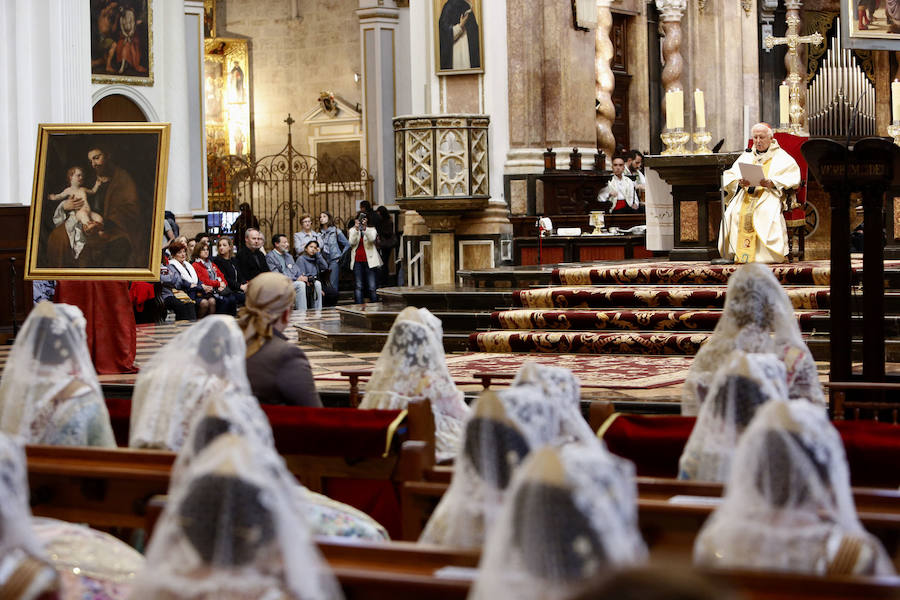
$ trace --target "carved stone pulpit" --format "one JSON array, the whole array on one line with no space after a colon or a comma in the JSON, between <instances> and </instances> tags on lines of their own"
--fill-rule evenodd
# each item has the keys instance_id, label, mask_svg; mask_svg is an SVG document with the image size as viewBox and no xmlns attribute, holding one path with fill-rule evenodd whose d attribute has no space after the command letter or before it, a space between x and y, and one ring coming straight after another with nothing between
<instances>
[{"instance_id":1,"label":"carved stone pulpit","mask_svg":"<svg viewBox=\"0 0 900 600\"><path fill-rule=\"evenodd\" d=\"M718 257L717 239L722 213L721 191L722 173L732 165L741 153L722 153L702 155L676 155L670 156L654 155L645 157L645 165L657 171L662 179L672 186L674 218L674 245L669 255L670 260L709 260Z\"/></svg>"},{"instance_id":2,"label":"carved stone pulpit","mask_svg":"<svg viewBox=\"0 0 900 600\"><path fill-rule=\"evenodd\" d=\"M490 199L488 137L489 117L485 115L448 115L394 117L396 164L396 202L402 209L415 211L424 218L431 237L431 280L433 284L453 284L455 277L455 228L464 213L486 209Z\"/></svg>"},{"instance_id":3,"label":"carved stone pulpit","mask_svg":"<svg viewBox=\"0 0 900 600\"><path fill-rule=\"evenodd\" d=\"M829 139L813 139L804 144L802 152L814 177L830 195L831 224L830 345L831 350L830 377L832 381L850 381L852 376L851 349L851 293L850 236L850 193L862 192L864 212L863 300L863 378L867 381L883 381L885 376L884 285L884 262L883 232L886 192L891 198L900 195L900 149L891 140L882 138L865 138L850 148Z\"/></svg>"}]
</instances>

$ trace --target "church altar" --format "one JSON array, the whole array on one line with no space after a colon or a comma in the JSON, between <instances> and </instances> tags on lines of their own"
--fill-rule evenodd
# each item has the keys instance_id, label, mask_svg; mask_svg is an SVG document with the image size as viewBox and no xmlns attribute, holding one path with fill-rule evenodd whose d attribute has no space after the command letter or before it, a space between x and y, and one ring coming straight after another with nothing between
<instances>
[{"instance_id":1,"label":"church altar","mask_svg":"<svg viewBox=\"0 0 900 600\"><path fill-rule=\"evenodd\" d=\"M674 214L674 246L670 252L670 260L707 260L719 257L716 242L722 214L721 193L722 173L730 167L740 154L739 152L696 155L651 155L645 157L645 165L659 173L660 177L672 186L672 194Z\"/></svg>"}]
</instances>

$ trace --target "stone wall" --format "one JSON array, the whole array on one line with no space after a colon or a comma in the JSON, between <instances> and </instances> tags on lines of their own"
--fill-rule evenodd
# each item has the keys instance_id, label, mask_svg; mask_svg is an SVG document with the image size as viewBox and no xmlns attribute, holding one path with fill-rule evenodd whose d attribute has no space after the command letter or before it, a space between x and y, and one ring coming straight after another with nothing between
<instances>
[{"instance_id":1,"label":"stone wall","mask_svg":"<svg viewBox=\"0 0 900 600\"><path fill-rule=\"evenodd\" d=\"M220 37L246 38L250 40L251 85L255 151L258 157L277 152L285 145L287 131L284 120L289 112L295 121L292 129L294 146L303 153L308 153L306 128L302 122L304 115L316 107L319 93L324 90L331 91L353 105L361 101L361 87L354 79L354 73L360 73L359 21L355 13L359 0L322 0L298 2L300 17L293 18L293 0L218 0L217 32Z\"/></svg>"}]
</instances>

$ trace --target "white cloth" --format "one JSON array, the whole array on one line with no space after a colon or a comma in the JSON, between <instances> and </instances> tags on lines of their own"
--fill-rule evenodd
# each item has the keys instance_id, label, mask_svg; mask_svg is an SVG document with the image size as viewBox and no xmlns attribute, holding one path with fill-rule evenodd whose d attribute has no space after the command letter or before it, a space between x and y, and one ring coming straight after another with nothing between
<instances>
[{"instance_id":1,"label":"white cloth","mask_svg":"<svg viewBox=\"0 0 900 600\"><path fill-rule=\"evenodd\" d=\"M15 549L20 549L33 556L41 556L42 552L41 545L31 527L31 514L29 502L29 489L26 456L19 440L0 432L0 507L0 559Z\"/></svg>"},{"instance_id":2,"label":"white cloth","mask_svg":"<svg viewBox=\"0 0 900 600\"><path fill-rule=\"evenodd\" d=\"M479 575L470 597L474 600L494 600L498 598L515 598L519 600L551 600L569 598L586 582L609 568L644 562L647 550L637 526L637 493L633 464L610 454L600 443L571 443L558 448L547 446L532 452L515 475L496 522L488 535L480 565Z\"/></svg>"},{"instance_id":3,"label":"white cloth","mask_svg":"<svg viewBox=\"0 0 900 600\"><path fill-rule=\"evenodd\" d=\"M618 200L624 200L627 206L634 209L638 209L641 206L635 190L635 186L634 182L623 174L620 176L613 175L606 186L598 193L598 201L610 201L612 204L610 211L614 209Z\"/></svg>"},{"instance_id":4,"label":"white cloth","mask_svg":"<svg viewBox=\"0 0 900 600\"><path fill-rule=\"evenodd\" d=\"M825 400L814 360L802 337L791 301L769 267L759 264L749 264L740 267L729 277L725 307L712 335L701 347L690 367L683 389L682 415L696 415L705 397L714 374L733 350L755 353L774 353L785 363L788 385L788 397L792 399L803 398L824 406Z\"/></svg>"},{"instance_id":5,"label":"white cloth","mask_svg":"<svg viewBox=\"0 0 900 600\"><path fill-rule=\"evenodd\" d=\"M21 329L4 367L0 388L0 431L20 436L25 443L40 444L115 447L115 441L101 387L87 347L84 317L78 307L41 301L32 311Z\"/></svg>"},{"instance_id":6,"label":"white cloth","mask_svg":"<svg viewBox=\"0 0 900 600\"><path fill-rule=\"evenodd\" d=\"M694 561L700 565L727 568L779 570L812 574L893 574L894 570L881 544L864 530L857 516L850 487L848 465L840 436L828 419L824 409L804 401L779 401L772 401L760 409L738 444L722 503L704 525L695 542ZM844 552L849 547L857 547L859 552Z\"/></svg>"},{"instance_id":7,"label":"white cloth","mask_svg":"<svg viewBox=\"0 0 900 600\"><path fill-rule=\"evenodd\" d=\"M129 446L139 448L154 448L178 451L187 437L190 425L200 408L203 399L227 390L253 397L246 373L244 337L235 320L231 316L215 315L199 321L172 339L152 357L141 370L136 380L132 400Z\"/></svg>"},{"instance_id":8,"label":"white cloth","mask_svg":"<svg viewBox=\"0 0 900 600\"><path fill-rule=\"evenodd\" d=\"M748 354L736 349L729 355L728 359L716 373L679 462L679 479L719 482L726 481L731 468L733 452L741 435L760 406L769 401L787 399L787 384L784 364L774 354Z\"/></svg>"},{"instance_id":9,"label":"white cloth","mask_svg":"<svg viewBox=\"0 0 900 600\"><path fill-rule=\"evenodd\" d=\"M718 246L722 258L732 258L739 262L748 262L741 258L743 249L738 248L738 236L741 225L741 208L747 195L746 190L739 185L741 177L739 163L751 163L763 166L765 177L774 183L773 189L758 188L759 195L749 197L752 213L752 226L756 233L755 262L783 262L788 250L787 230L783 215L783 200L787 190L799 186L801 179L799 166L790 155L779 147L774 138L766 152L759 152L754 148L752 152L742 152L731 168L723 173L723 187L726 192L726 207L720 226Z\"/></svg>"},{"instance_id":10,"label":"white cloth","mask_svg":"<svg viewBox=\"0 0 900 600\"><path fill-rule=\"evenodd\" d=\"M235 599L340 599L342 595L336 580L317 550L298 505L293 479L278 455L239 435L224 432L196 455L178 481L170 486L168 500L147 550L147 566L135 582L133 599L146 599L170 596L185 599L214 598Z\"/></svg>"},{"instance_id":11,"label":"white cloth","mask_svg":"<svg viewBox=\"0 0 900 600\"><path fill-rule=\"evenodd\" d=\"M198 283L199 279L193 265L189 262L182 263L176 259L169 261L169 265L174 267L179 273L182 279L183 279L192 285L196 285Z\"/></svg>"},{"instance_id":12,"label":"white cloth","mask_svg":"<svg viewBox=\"0 0 900 600\"><path fill-rule=\"evenodd\" d=\"M441 322L426 309L407 307L398 314L368 382L359 409L405 409L411 399L429 399L434 417L437 461L442 461L455 458L462 435L463 423L469 412L462 392L456 388L446 364L443 346Z\"/></svg>"}]
</instances>

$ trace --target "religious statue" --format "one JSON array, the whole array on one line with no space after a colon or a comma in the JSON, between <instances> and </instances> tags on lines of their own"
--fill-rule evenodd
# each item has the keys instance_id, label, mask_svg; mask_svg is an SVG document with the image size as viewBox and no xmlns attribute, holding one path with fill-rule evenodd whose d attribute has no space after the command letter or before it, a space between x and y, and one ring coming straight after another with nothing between
<instances>
[{"instance_id":1,"label":"religious statue","mask_svg":"<svg viewBox=\"0 0 900 600\"><path fill-rule=\"evenodd\" d=\"M723 173L723 185L726 192L726 207L720 227L718 246L720 254L725 261L775 263L784 261L788 248L787 230L783 215L782 201L788 190L799 186L801 179L800 167L787 152L780 148L771 128L766 123L758 123L752 128L753 150L741 154L732 167ZM762 169L762 178L757 182L750 182L742 173L741 164L759 165Z\"/></svg>"}]
</instances>

